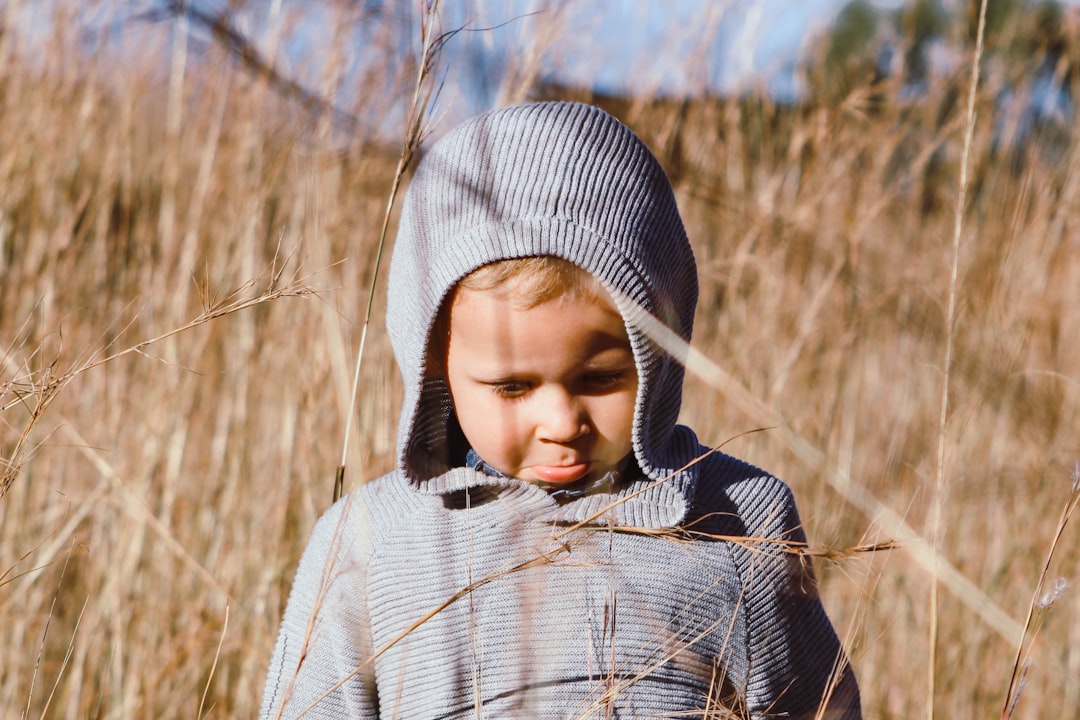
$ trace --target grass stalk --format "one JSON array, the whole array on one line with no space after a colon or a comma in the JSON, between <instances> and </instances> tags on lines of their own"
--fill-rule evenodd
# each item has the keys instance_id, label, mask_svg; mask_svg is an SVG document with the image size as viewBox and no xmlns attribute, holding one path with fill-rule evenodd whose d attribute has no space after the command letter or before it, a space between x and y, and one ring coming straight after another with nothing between
<instances>
[{"instance_id":1,"label":"grass stalk","mask_svg":"<svg viewBox=\"0 0 1080 720\"><path fill-rule=\"evenodd\" d=\"M1072 474L1071 490L1060 515L1038 578L1035 589L1028 607L1023 634L1017 648L1000 718L1005 720L1013 715L1022 692L1030 655L1045 615L1056 602L1068 584L1068 579L1058 577L1053 588L1046 587L1051 565L1067 525L1080 502L1080 461L1076 461Z\"/></svg>"},{"instance_id":2,"label":"grass stalk","mask_svg":"<svg viewBox=\"0 0 1080 720\"><path fill-rule=\"evenodd\" d=\"M439 54L446 41L456 33L441 32L438 0L425 0L421 16L420 33L421 51L406 121L406 128L380 228L355 365L342 445L341 460L336 470L332 498L334 503L342 496L349 443L361 377L361 370L385 243L393 211L402 181L430 130L428 115L434 90L432 76L437 70Z\"/></svg>"},{"instance_id":3,"label":"grass stalk","mask_svg":"<svg viewBox=\"0 0 1080 720\"><path fill-rule=\"evenodd\" d=\"M72 381L90 371L130 355L138 354L150 357L146 352L150 347L216 320L261 306L284 297L302 297L312 295L315 291L304 283L306 279L296 275L283 284L282 279L288 260L279 266L276 262L267 272L265 289L253 296L249 291L259 283L255 278L220 299L206 299L203 312L184 324L120 350L80 362L64 372L56 372L55 362L37 373L29 371L0 385L0 414L20 405L26 409L28 416L8 457L0 461L0 501L16 479L25 459L25 448L33 430L49 407ZM5 358L9 367L11 361Z\"/></svg>"},{"instance_id":4,"label":"grass stalk","mask_svg":"<svg viewBox=\"0 0 1080 720\"><path fill-rule=\"evenodd\" d=\"M222 647L228 627L229 619L230 604L226 603L225 610L225 615L218 643L207 679L200 701L196 716L200 720L203 718L203 709L206 703L207 698L221 654Z\"/></svg>"},{"instance_id":5,"label":"grass stalk","mask_svg":"<svg viewBox=\"0 0 1080 720\"><path fill-rule=\"evenodd\" d=\"M957 197L954 218L945 330L945 354L942 369L940 404L937 433L936 471L932 507L931 534L934 550L935 565L930 582L927 678L927 718L934 719L937 675L937 650L939 630L939 568L943 539L943 518L945 501L948 488L946 460L946 445L949 416L949 396L954 350L959 267L969 184L969 167L976 120L975 106L978 92L986 23L987 0L980 0L977 32L966 105L963 144L960 165Z\"/></svg>"}]
</instances>

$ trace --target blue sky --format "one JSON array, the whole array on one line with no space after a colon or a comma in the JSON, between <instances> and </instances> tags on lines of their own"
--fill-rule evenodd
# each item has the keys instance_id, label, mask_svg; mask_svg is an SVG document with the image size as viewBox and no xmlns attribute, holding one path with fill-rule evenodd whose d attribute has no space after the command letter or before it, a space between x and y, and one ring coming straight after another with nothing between
<instances>
[{"instance_id":1,"label":"blue sky","mask_svg":"<svg viewBox=\"0 0 1080 720\"><path fill-rule=\"evenodd\" d=\"M571 84L591 86L606 92L632 93L636 91L682 95L710 90L735 91L749 83L771 82L775 91L785 94L792 92L787 74L802 55L802 47L814 29L824 29L845 0L762 0L758 2L703 2L699 0L681 0L646 5L629 0L601 0L568 14L584 31L564 33L558 41L563 63L551 63L558 79Z\"/></svg>"},{"instance_id":2,"label":"blue sky","mask_svg":"<svg viewBox=\"0 0 1080 720\"><path fill-rule=\"evenodd\" d=\"M735 93L764 87L778 102L798 99L800 92L798 66L810 42L828 27L847 0L672 0L644 3L634 0L441 0L443 27L467 29L448 44L442 61L442 109L455 119L505 102L508 75L534 72L534 78L612 93L690 95L711 92ZM353 13L346 45L350 70L357 77L373 68L393 68L403 48L416 41L416 0L249 0L233 22L269 55L276 31L286 39L272 59L285 74L310 87L318 87L344 7ZM118 22L133 53L149 44L139 40L138 33L160 32L172 24L129 22L131 18L163 4L161 0L34 0L23 5L23 12L39 18L28 25L38 32L56 7L78 8L88 23ZM188 0L196 7L216 13L230 5L229 0ZM876 0L880 7L898 7L904 0ZM357 23L356 12L367 14Z\"/></svg>"},{"instance_id":3,"label":"blue sky","mask_svg":"<svg viewBox=\"0 0 1080 720\"><path fill-rule=\"evenodd\" d=\"M446 51L447 64L466 63L471 71L498 75L503 68L544 45L544 73L549 79L614 92L645 90L681 94L708 89L730 91L750 82L785 74L801 56L804 44L812 34L825 28L847 0L670 0L643 4L637 0L442 0L442 17L444 28L464 27L472 31L457 36ZM293 23L290 65L313 65L311 56L325 49L333 22L335 3L324 0L251 0L236 20L257 38L259 25L264 29L276 21ZM417 0L370 0L352 5L379 9L381 19L369 23L392 21L401 25L403 36L410 31ZM228 0L190 0L194 6L214 12L229 6ZM129 8L150 7L161 3L128 1ZM546 33L556 36L551 44L544 43ZM774 89L784 92L783 82Z\"/></svg>"},{"instance_id":4,"label":"blue sky","mask_svg":"<svg viewBox=\"0 0 1080 720\"><path fill-rule=\"evenodd\" d=\"M797 64L804 55L806 43L827 28L846 0L669 0L664 3L643 3L633 0L443 0L443 28L467 28L447 45L442 62L445 84L441 95L452 116L465 116L505 101L505 79L510 72L528 72L534 59L537 79L621 94L645 93L678 95L729 92L765 86L776 100L794 100L799 94ZM303 8L288 60L295 70L312 66L312 56L327 44L324 36L332 26L330 5L311 0L283 0L261 6L284 16ZM378 4L384 18L402 25L401 36L415 35L414 0L386 0ZM353 42L357 46L374 45L374 22ZM367 62L385 62L385 52L372 52ZM204 0L203 6L222 5L221 0ZM360 57L357 68L367 61Z\"/></svg>"}]
</instances>

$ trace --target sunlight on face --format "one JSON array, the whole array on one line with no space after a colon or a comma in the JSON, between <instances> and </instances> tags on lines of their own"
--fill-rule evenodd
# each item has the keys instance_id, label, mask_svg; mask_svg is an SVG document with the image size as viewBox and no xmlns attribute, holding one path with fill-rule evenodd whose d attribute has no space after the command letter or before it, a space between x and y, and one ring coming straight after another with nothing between
<instances>
[{"instance_id":1,"label":"sunlight on face","mask_svg":"<svg viewBox=\"0 0 1080 720\"><path fill-rule=\"evenodd\" d=\"M616 467L632 451L632 429L638 379L633 355L622 318L609 303L586 292L568 292L528 309L516 308L504 290L476 291L458 288L450 307L450 334L446 360L447 379L459 423L472 448L491 466L513 478L566 484L587 477L595 480Z\"/></svg>"}]
</instances>

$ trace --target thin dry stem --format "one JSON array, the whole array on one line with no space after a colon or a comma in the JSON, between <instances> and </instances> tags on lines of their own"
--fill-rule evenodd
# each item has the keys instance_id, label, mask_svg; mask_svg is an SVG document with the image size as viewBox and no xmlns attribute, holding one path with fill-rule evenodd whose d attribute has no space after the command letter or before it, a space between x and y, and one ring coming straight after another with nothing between
<instances>
[{"instance_id":1,"label":"thin dry stem","mask_svg":"<svg viewBox=\"0 0 1080 720\"><path fill-rule=\"evenodd\" d=\"M54 591L52 595L52 600L41 638L32 676L27 694L27 706L21 717L26 718L29 714L39 670L49 632L57 605L57 601L60 595L60 590L70 562L72 547L68 552ZM55 684L45 704L46 711L52 699L55 688ZM42 716L46 713L43 709ZM66 667L66 660L63 666Z\"/></svg>"},{"instance_id":2,"label":"thin dry stem","mask_svg":"<svg viewBox=\"0 0 1080 720\"><path fill-rule=\"evenodd\" d=\"M0 386L0 402L6 396L15 396L0 408L0 414L18 406L25 408L29 414L7 459L0 459L0 501L10 488L25 461L25 446L33 430L64 388L81 375L132 354L146 355L147 348L216 320L269 303L284 297L303 297L315 294L315 290L304 283L309 278L296 276L282 285L282 275L288 262L280 266L275 265L269 271L265 289L254 296L248 293L259 282L255 278L218 300L207 300L205 309L199 315L180 326L153 337L100 357L86 359L64 372L55 372L56 361L37 373L29 372ZM5 356L6 363L10 368L13 361Z\"/></svg>"},{"instance_id":3,"label":"thin dry stem","mask_svg":"<svg viewBox=\"0 0 1080 720\"><path fill-rule=\"evenodd\" d=\"M203 718L203 711L214 676L221 653L222 646L224 642L228 627L230 606L226 602L225 611L225 615L218 643L207 679L200 701L196 717L200 720Z\"/></svg>"},{"instance_id":4,"label":"thin dry stem","mask_svg":"<svg viewBox=\"0 0 1080 720\"><path fill-rule=\"evenodd\" d=\"M1030 664L1030 655L1045 615L1057 600L1064 588L1064 584L1048 592L1045 588L1051 565L1067 525L1080 502L1080 461L1077 462L1073 472L1070 493L1064 505L1044 560L1036 586L1029 604L1022 637L1017 648L1001 715L1001 720L1012 716L1022 691L1024 677Z\"/></svg>"},{"instance_id":5,"label":"thin dry stem","mask_svg":"<svg viewBox=\"0 0 1080 720\"><path fill-rule=\"evenodd\" d=\"M428 0L424 3L420 29L421 55L417 68L417 75L409 107L401 150L382 220L362 326L345 426L340 463L336 471L332 499L335 503L342 495L349 442L361 374L361 369L377 286L377 282L390 221L403 178L430 131L427 116L434 90L432 78L437 69L438 59L442 47L455 33L442 33L439 23L439 0Z\"/></svg>"},{"instance_id":6,"label":"thin dry stem","mask_svg":"<svg viewBox=\"0 0 1080 720\"><path fill-rule=\"evenodd\" d=\"M963 146L960 165L959 186L954 219L945 334L945 355L942 370L942 383L938 431L937 460L931 526L931 536L937 563L942 545L943 511L947 490L946 443L949 415L949 397L954 348L959 266L969 181L969 166L976 119L975 107L979 85L986 22L987 0L980 0L978 26L967 100ZM938 581L939 572L936 567L930 585L930 611L927 672L927 715L930 720L934 718L937 675L937 653L939 616Z\"/></svg>"},{"instance_id":7,"label":"thin dry stem","mask_svg":"<svg viewBox=\"0 0 1080 720\"><path fill-rule=\"evenodd\" d=\"M47 717L49 707L63 678L72 656L79 627L85 614L87 604L91 601L88 597L84 602L74 625L61 666L54 681L48 697L45 702L41 714L42 717Z\"/></svg>"}]
</instances>

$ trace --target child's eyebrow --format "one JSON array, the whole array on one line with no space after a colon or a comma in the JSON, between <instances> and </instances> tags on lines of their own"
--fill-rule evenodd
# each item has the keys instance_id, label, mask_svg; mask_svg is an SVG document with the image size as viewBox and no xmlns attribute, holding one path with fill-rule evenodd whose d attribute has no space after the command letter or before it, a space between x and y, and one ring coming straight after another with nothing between
<instances>
[{"instance_id":1,"label":"child's eyebrow","mask_svg":"<svg viewBox=\"0 0 1080 720\"><path fill-rule=\"evenodd\" d=\"M516 360L523 366L515 368L515 361L500 358L487 367L475 362L467 370L468 375L474 380L486 384L495 384L505 382L518 382L534 378L543 374L530 365L528 358ZM636 367L636 361L630 348L621 346L607 346L591 352L587 348L583 348L576 366L584 371L609 371L622 370Z\"/></svg>"},{"instance_id":2,"label":"child's eyebrow","mask_svg":"<svg viewBox=\"0 0 1080 720\"><path fill-rule=\"evenodd\" d=\"M530 379L536 376L536 373L507 371L509 372L504 372L486 373L482 372L472 373L473 379L482 384L494 385L513 382L522 382Z\"/></svg>"},{"instance_id":3,"label":"child's eyebrow","mask_svg":"<svg viewBox=\"0 0 1080 720\"><path fill-rule=\"evenodd\" d=\"M633 356L625 358L621 357L593 359L582 364L583 369L591 371L611 372L616 371L620 371L636 367Z\"/></svg>"},{"instance_id":4,"label":"child's eyebrow","mask_svg":"<svg viewBox=\"0 0 1080 720\"><path fill-rule=\"evenodd\" d=\"M634 354L629 342L624 339L618 342L597 344L589 343L581 348L580 358L583 364L595 362L602 364L620 363L625 360L634 361Z\"/></svg>"}]
</instances>

